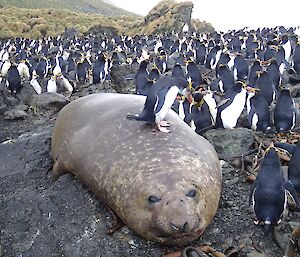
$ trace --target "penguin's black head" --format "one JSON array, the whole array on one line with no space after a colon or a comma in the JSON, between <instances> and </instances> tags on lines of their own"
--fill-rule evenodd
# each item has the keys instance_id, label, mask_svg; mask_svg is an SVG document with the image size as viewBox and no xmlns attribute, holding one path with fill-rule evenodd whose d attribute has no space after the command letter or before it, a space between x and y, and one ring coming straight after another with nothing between
<instances>
[{"instance_id":1,"label":"penguin's black head","mask_svg":"<svg viewBox=\"0 0 300 257\"><path fill-rule=\"evenodd\" d=\"M203 94L202 94L198 92L194 94L193 93L193 97L194 101L200 103L201 102L203 98Z\"/></svg>"},{"instance_id":2,"label":"penguin's black head","mask_svg":"<svg viewBox=\"0 0 300 257\"><path fill-rule=\"evenodd\" d=\"M289 96L291 95L289 89L283 89L280 91L280 95Z\"/></svg>"},{"instance_id":3,"label":"penguin's black head","mask_svg":"<svg viewBox=\"0 0 300 257\"><path fill-rule=\"evenodd\" d=\"M272 146L268 148L265 156L263 160L264 163L273 162L275 161L273 160L278 160L279 162L279 158L276 150L274 147L275 146Z\"/></svg>"}]
</instances>

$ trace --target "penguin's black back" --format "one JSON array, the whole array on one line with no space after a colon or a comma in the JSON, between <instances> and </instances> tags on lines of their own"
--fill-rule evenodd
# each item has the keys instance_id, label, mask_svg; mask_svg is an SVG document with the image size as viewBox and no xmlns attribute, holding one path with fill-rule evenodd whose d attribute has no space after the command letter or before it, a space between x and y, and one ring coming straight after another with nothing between
<instances>
[{"instance_id":1,"label":"penguin's black back","mask_svg":"<svg viewBox=\"0 0 300 257\"><path fill-rule=\"evenodd\" d=\"M271 123L270 111L268 103L266 101L263 96L262 96L258 93L256 93L250 100L251 109L248 116L248 120L250 125L252 125L252 118L255 113L258 117L257 127L256 130L265 132L269 130Z\"/></svg>"},{"instance_id":2,"label":"penguin's black back","mask_svg":"<svg viewBox=\"0 0 300 257\"><path fill-rule=\"evenodd\" d=\"M172 76L175 77L179 77L184 78L185 76L182 68L180 64L175 64L172 71Z\"/></svg>"},{"instance_id":3,"label":"penguin's black back","mask_svg":"<svg viewBox=\"0 0 300 257\"><path fill-rule=\"evenodd\" d=\"M287 89L283 89L280 93L278 98L276 102L276 105L274 111L274 123L277 131L280 132L286 132L290 131L293 127L295 122L295 114L294 103L289 90Z\"/></svg>"},{"instance_id":4,"label":"penguin's black back","mask_svg":"<svg viewBox=\"0 0 300 257\"><path fill-rule=\"evenodd\" d=\"M294 186L297 192L300 193L300 146L299 144L294 148L293 153L291 159L288 166L288 178Z\"/></svg>"}]
</instances>

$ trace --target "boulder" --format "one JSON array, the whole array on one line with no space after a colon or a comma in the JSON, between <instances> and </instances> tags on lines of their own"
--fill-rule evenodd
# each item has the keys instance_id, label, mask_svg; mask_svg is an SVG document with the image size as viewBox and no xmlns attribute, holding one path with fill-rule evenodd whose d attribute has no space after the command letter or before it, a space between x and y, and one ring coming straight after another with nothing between
<instances>
[{"instance_id":1,"label":"boulder","mask_svg":"<svg viewBox=\"0 0 300 257\"><path fill-rule=\"evenodd\" d=\"M7 120L13 120L24 119L29 116L28 115L24 110L13 109L5 112L4 113L4 119Z\"/></svg>"},{"instance_id":2,"label":"boulder","mask_svg":"<svg viewBox=\"0 0 300 257\"><path fill-rule=\"evenodd\" d=\"M135 80L133 79L132 78L131 74L136 74L138 69L138 66L134 65L114 65L111 70L111 81L112 85L111 85L114 90L119 93L135 93Z\"/></svg>"},{"instance_id":3,"label":"boulder","mask_svg":"<svg viewBox=\"0 0 300 257\"><path fill-rule=\"evenodd\" d=\"M246 154L251 148L254 142L254 133L251 129L241 128L237 128L235 129L213 129L206 132L203 136L214 145L215 149L219 155L220 159L227 160L235 156L240 156Z\"/></svg>"},{"instance_id":4,"label":"boulder","mask_svg":"<svg viewBox=\"0 0 300 257\"><path fill-rule=\"evenodd\" d=\"M30 105L31 106L43 109L50 110L58 111L64 107L65 105L69 103L69 99L62 95L57 93L47 92L46 92L39 95L35 94L32 98Z\"/></svg>"},{"instance_id":5,"label":"boulder","mask_svg":"<svg viewBox=\"0 0 300 257\"><path fill-rule=\"evenodd\" d=\"M191 1L189 1L178 3L173 0L164 0L158 4L145 16L144 20L137 24L132 29L135 33L150 34L156 34L173 31L176 32L181 32L185 24L187 24L193 30L200 28L202 24L204 29L209 28L209 29L205 31L212 31L213 29L211 25L207 23L203 23L199 21L192 22L191 16L194 5Z\"/></svg>"}]
</instances>

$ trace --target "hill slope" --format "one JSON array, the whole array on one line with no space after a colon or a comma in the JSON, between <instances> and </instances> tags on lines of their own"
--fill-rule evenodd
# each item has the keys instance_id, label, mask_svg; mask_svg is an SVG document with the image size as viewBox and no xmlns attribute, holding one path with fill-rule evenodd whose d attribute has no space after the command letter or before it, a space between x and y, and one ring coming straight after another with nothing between
<instances>
[{"instance_id":1,"label":"hill slope","mask_svg":"<svg viewBox=\"0 0 300 257\"><path fill-rule=\"evenodd\" d=\"M137 16L137 15L124 10L120 8L116 7L101 0L0 0L0 6L4 7L9 6L13 6L23 8L39 9L50 8L61 10L61 9L65 9L71 11L91 13L95 13L104 15L109 16L115 16L124 15Z\"/></svg>"}]
</instances>

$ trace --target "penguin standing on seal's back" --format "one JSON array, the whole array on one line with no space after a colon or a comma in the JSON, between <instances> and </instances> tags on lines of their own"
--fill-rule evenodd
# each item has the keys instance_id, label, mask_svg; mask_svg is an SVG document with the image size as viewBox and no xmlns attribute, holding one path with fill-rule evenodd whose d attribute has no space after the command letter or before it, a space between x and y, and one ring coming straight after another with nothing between
<instances>
[{"instance_id":1,"label":"penguin standing on seal's back","mask_svg":"<svg viewBox=\"0 0 300 257\"><path fill-rule=\"evenodd\" d=\"M252 188L250 195L249 202L252 206L256 215L257 221L256 219L255 224L259 224L264 225L265 232L270 232L271 228L276 225L280 222L287 205L287 192L292 197L297 206L299 206L299 199L295 190L295 189L289 180L284 180L283 173L279 157L274 147L272 145L267 152L264 158L261 162L258 174Z\"/></svg>"},{"instance_id":2,"label":"penguin standing on seal's back","mask_svg":"<svg viewBox=\"0 0 300 257\"><path fill-rule=\"evenodd\" d=\"M165 116L173 104L176 98L178 93L185 95L187 90L188 83L186 79L180 78L176 78L169 76L162 76L151 88L147 96L142 113L134 115L127 115L127 118L132 120L143 121L152 124L156 124L159 130L166 133L171 132L165 127L169 127L170 125L167 121L163 121Z\"/></svg>"},{"instance_id":3,"label":"penguin standing on seal's back","mask_svg":"<svg viewBox=\"0 0 300 257\"><path fill-rule=\"evenodd\" d=\"M275 127L277 132L288 132L294 128L296 120L296 110L294 101L288 89L282 89L278 97L274 111L274 121Z\"/></svg>"}]
</instances>

